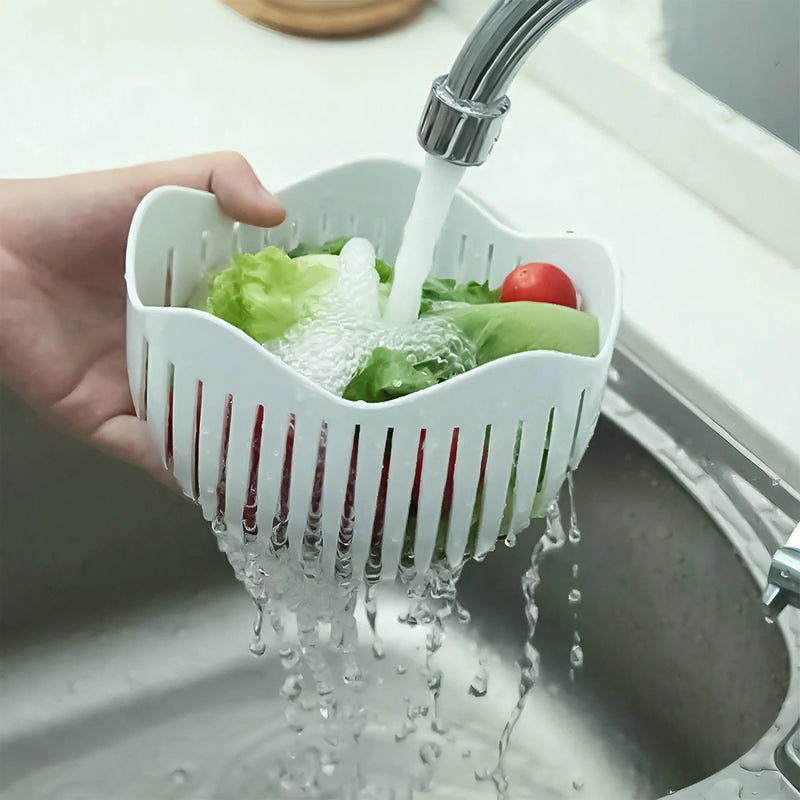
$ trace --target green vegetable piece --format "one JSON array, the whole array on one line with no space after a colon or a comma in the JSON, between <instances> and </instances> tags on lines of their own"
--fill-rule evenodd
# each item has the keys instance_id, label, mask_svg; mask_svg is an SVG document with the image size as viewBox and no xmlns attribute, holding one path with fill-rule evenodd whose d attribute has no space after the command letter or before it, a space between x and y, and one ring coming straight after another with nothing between
<instances>
[{"instance_id":1,"label":"green vegetable piece","mask_svg":"<svg viewBox=\"0 0 800 800\"><path fill-rule=\"evenodd\" d=\"M465 306L453 306L433 312L450 318L477 347L477 364L481 365L505 356L528 351L547 350L589 357L597 356L599 348L599 332L598 321L593 315L563 306L543 303L521 302Z\"/></svg>"},{"instance_id":2,"label":"green vegetable piece","mask_svg":"<svg viewBox=\"0 0 800 800\"><path fill-rule=\"evenodd\" d=\"M401 397L437 384L441 381L429 364L412 364L403 352L378 346L372 353L363 366L350 381L343 394L344 399L353 401L360 400L368 402L383 402Z\"/></svg>"},{"instance_id":3,"label":"green vegetable piece","mask_svg":"<svg viewBox=\"0 0 800 800\"><path fill-rule=\"evenodd\" d=\"M393 283L394 275L394 269L384 261L376 258L375 264L375 268L379 276L379 280L381 284L390 285Z\"/></svg>"},{"instance_id":4,"label":"green vegetable piece","mask_svg":"<svg viewBox=\"0 0 800 800\"><path fill-rule=\"evenodd\" d=\"M349 237L340 237L328 241L322 245L314 245L307 243L301 243L288 254L290 258L297 258L302 256L322 254L336 255L340 255L342 250L349 240Z\"/></svg>"},{"instance_id":5,"label":"green vegetable piece","mask_svg":"<svg viewBox=\"0 0 800 800\"><path fill-rule=\"evenodd\" d=\"M307 256L294 260L279 248L269 247L256 254L236 253L227 267L211 275L208 283L205 310L239 328L258 342L263 343L281 336L291 327L311 313L314 307L330 288L336 276L336 260L331 256ZM198 289L193 299L203 299Z\"/></svg>"},{"instance_id":6,"label":"green vegetable piece","mask_svg":"<svg viewBox=\"0 0 800 800\"><path fill-rule=\"evenodd\" d=\"M480 283L473 281L463 284L457 284L455 280L450 279L428 278L423 285L420 309L420 315L428 313L434 308L434 303L449 302L467 303L472 305L498 303L500 295L500 289L494 290L490 289L488 282Z\"/></svg>"}]
</instances>

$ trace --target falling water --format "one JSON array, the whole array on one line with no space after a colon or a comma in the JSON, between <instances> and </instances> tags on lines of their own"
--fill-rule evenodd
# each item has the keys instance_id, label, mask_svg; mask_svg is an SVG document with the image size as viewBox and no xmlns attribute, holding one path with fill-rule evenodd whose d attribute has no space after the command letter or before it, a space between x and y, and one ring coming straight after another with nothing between
<instances>
[{"instance_id":1,"label":"falling water","mask_svg":"<svg viewBox=\"0 0 800 800\"><path fill-rule=\"evenodd\" d=\"M573 625L572 644L569 657L570 668L569 673L570 680L574 681L578 670L584 665L584 655L581 638L578 626L579 618L579 609L582 599L582 593L579 587L580 568L577 559L577 553L581 540L581 532L579 528L576 510L574 480L571 471L567 476L567 482L569 505L569 513L568 541L573 553L572 578L575 584L568 594L568 601L573 610Z\"/></svg>"},{"instance_id":2,"label":"falling water","mask_svg":"<svg viewBox=\"0 0 800 800\"><path fill-rule=\"evenodd\" d=\"M480 781L490 780L496 788L498 800L507 800L509 787L508 777L506 773L506 760L513 732L524 710L528 698L537 682L539 674L539 654L535 647L534 642L539 612L535 597L536 591L541 581L540 569L545 556L552 550L563 547L566 539L557 502L554 502L547 511L545 532L533 549L529 567L523 575L522 584L528 630L520 662L520 677L517 701L501 734L498 744L498 757L495 767L491 770L476 772L476 778Z\"/></svg>"},{"instance_id":3,"label":"falling water","mask_svg":"<svg viewBox=\"0 0 800 800\"><path fill-rule=\"evenodd\" d=\"M429 155L426 159L412 209L405 228L402 244L396 261L394 283L384 316L385 321L393 325L405 325L417 318L422 286L432 267L435 248L456 190L466 169Z\"/></svg>"}]
</instances>

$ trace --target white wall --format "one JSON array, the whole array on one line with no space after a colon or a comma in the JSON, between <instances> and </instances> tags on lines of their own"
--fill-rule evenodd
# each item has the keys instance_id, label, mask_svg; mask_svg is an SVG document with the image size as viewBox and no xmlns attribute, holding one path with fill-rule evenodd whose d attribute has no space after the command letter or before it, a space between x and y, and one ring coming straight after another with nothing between
<instances>
[{"instance_id":1,"label":"white wall","mask_svg":"<svg viewBox=\"0 0 800 800\"><path fill-rule=\"evenodd\" d=\"M800 150L800 0L663 0L663 12L669 64L676 70L705 90Z\"/></svg>"}]
</instances>

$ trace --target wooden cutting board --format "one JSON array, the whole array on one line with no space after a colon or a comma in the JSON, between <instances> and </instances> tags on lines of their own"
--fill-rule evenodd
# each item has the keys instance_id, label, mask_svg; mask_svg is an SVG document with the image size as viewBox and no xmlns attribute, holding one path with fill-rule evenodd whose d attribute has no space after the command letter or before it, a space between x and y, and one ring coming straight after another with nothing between
<instances>
[{"instance_id":1,"label":"wooden cutting board","mask_svg":"<svg viewBox=\"0 0 800 800\"><path fill-rule=\"evenodd\" d=\"M246 17L262 25L288 33L301 36L323 38L337 38L361 36L377 33L410 21L420 12L427 0L221 0L227 5Z\"/></svg>"}]
</instances>

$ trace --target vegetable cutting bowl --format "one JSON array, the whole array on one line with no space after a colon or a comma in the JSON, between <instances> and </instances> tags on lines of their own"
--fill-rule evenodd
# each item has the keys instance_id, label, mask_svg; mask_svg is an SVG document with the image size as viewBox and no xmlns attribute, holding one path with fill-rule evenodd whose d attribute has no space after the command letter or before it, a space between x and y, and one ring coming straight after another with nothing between
<instances>
[{"instance_id":1,"label":"vegetable cutting bowl","mask_svg":"<svg viewBox=\"0 0 800 800\"><path fill-rule=\"evenodd\" d=\"M425 570L436 550L453 564L492 549L499 535L518 532L555 499L568 471L577 468L595 429L621 314L620 274L606 249L595 240L574 236L541 238L509 230L461 192L456 196L434 257L434 276L498 284L515 265L535 260L556 263L572 278L583 298L583 308L599 318L600 348L595 358L539 350L502 358L419 393L380 404L345 401L310 383L235 327L204 312L183 307L208 269L225 264L237 249L254 253L270 243L289 250L302 241L319 242L342 235L367 237L374 243L379 257L394 262L420 174L417 168L391 160L371 159L348 164L306 178L279 194L289 213L282 226L268 230L236 223L221 213L212 194L183 188L163 186L144 197L133 218L127 252L129 382L137 414L148 423L165 463L186 495L200 503L204 516L241 541L242 534L316 559L321 573L394 578L401 562ZM411 498L417 472L420 496Z\"/></svg>"}]
</instances>

